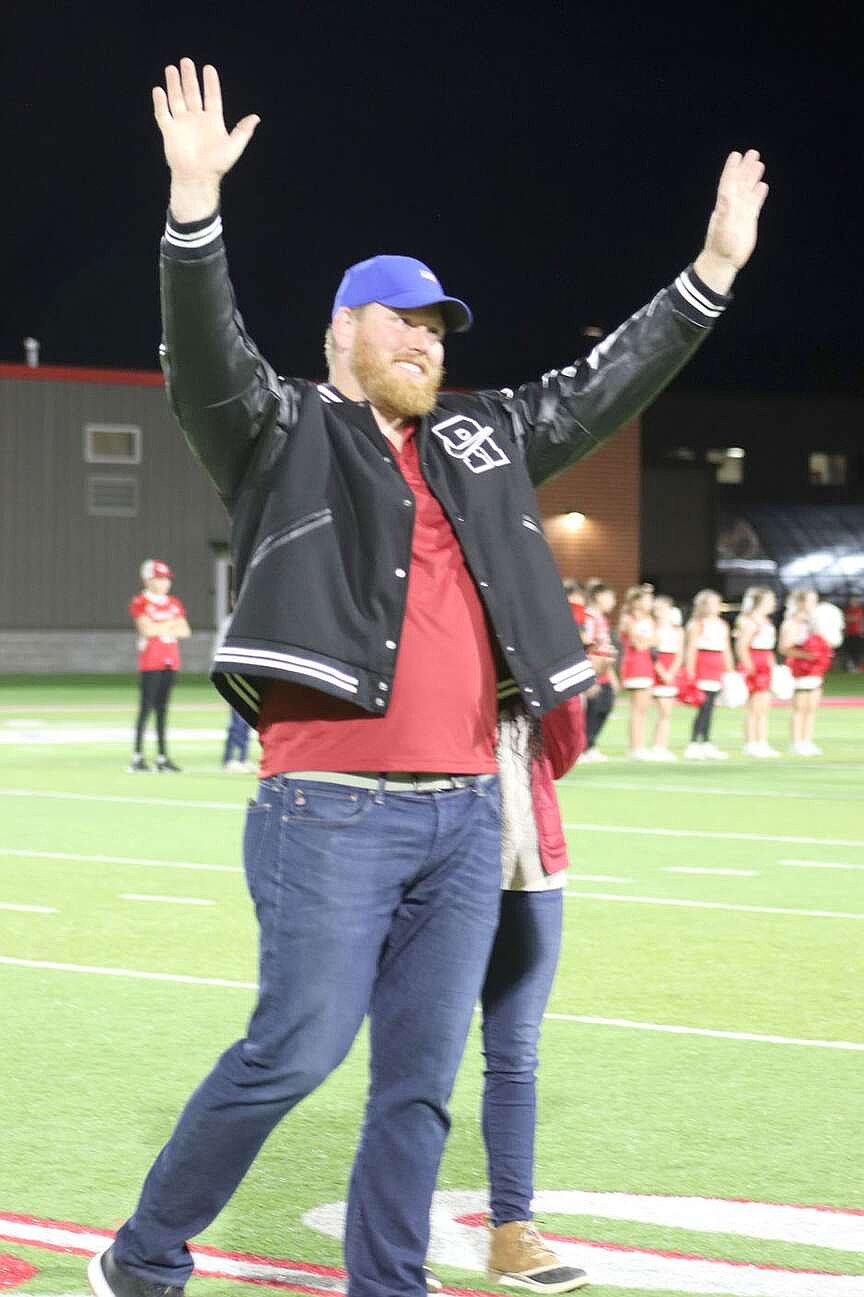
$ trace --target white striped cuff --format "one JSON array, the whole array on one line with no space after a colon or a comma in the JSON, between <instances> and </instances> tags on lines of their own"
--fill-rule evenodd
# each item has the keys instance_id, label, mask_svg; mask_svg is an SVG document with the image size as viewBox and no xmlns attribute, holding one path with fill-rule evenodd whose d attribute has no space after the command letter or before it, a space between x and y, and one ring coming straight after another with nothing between
<instances>
[{"instance_id":1,"label":"white striped cuff","mask_svg":"<svg viewBox=\"0 0 864 1297\"><path fill-rule=\"evenodd\" d=\"M714 323L723 313L732 297L720 294L708 287L698 276L691 265L676 278L672 290L678 301L678 306L682 313L695 324L705 328Z\"/></svg>"},{"instance_id":2,"label":"white striped cuff","mask_svg":"<svg viewBox=\"0 0 864 1297\"><path fill-rule=\"evenodd\" d=\"M213 215L209 216L200 221L185 223L175 222L169 211L166 223L163 242L163 253L184 259L195 259L214 251L222 236L222 220L218 211Z\"/></svg>"}]
</instances>

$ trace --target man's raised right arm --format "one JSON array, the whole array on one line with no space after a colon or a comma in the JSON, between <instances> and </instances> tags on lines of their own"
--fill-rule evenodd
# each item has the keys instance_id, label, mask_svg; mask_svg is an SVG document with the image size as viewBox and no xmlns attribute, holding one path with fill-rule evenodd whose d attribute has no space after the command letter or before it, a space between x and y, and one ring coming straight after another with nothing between
<instances>
[{"instance_id":1,"label":"man's raised right arm","mask_svg":"<svg viewBox=\"0 0 864 1297\"><path fill-rule=\"evenodd\" d=\"M219 200L221 178L241 156L259 120L255 116L246 117L229 133L224 126L218 74L210 65L203 68L203 94L191 59L165 69L166 87L153 90L154 113L163 138L166 160L171 172L170 207L162 244L161 283L163 331L162 360L169 402L190 443L227 503L231 502L244 475L258 437L277 416L281 385L248 336L235 304L223 245Z\"/></svg>"}]
</instances>

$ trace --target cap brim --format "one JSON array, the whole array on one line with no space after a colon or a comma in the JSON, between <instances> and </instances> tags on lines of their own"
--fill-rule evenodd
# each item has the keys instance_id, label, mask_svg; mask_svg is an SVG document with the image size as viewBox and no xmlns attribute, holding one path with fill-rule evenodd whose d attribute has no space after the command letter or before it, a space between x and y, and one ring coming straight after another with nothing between
<instances>
[{"instance_id":1,"label":"cap brim","mask_svg":"<svg viewBox=\"0 0 864 1297\"><path fill-rule=\"evenodd\" d=\"M441 308L447 332L459 333L467 331L473 325L473 314L465 302L452 297L440 297L419 292L410 292L379 299L380 304L396 308L411 308L436 305Z\"/></svg>"}]
</instances>

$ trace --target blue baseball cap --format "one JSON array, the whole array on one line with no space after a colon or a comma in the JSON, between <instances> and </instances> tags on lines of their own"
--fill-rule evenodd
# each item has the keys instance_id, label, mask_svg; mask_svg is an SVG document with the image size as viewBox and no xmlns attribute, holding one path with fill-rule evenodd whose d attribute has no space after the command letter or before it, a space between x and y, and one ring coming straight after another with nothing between
<instances>
[{"instance_id":1,"label":"blue baseball cap","mask_svg":"<svg viewBox=\"0 0 864 1297\"><path fill-rule=\"evenodd\" d=\"M380 254L349 267L344 274L333 303L332 316L342 307L354 308L374 302L397 309L437 305L441 307L446 329L451 332L463 332L470 328L473 321L472 312L463 301L446 295L436 275L421 261L407 256Z\"/></svg>"}]
</instances>

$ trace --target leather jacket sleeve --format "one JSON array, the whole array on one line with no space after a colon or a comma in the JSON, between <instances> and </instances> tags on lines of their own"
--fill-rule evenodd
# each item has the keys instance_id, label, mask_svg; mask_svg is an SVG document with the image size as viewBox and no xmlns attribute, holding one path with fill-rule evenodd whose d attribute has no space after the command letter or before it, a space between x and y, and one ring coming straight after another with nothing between
<instances>
[{"instance_id":1,"label":"leather jacket sleeve","mask_svg":"<svg viewBox=\"0 0 864 1297\"><path fill-rule=\"evenodd\" d=\"M712 292L690 268L610 335L598 344L586 358L544 375L539 382L528 382L516 390L499 394L510 417L515 438L521 444L532 483L543 484L595 450L653 401L695 352L730 299Z\"/></svg>"},{"instance_id":2,"label":"leather jacket sleeve","mask_svg":"<svg viewBox=\"0 0 864 1297\"><path fill-rule=\"evenodd\" d=\"M204 222L180 225L169 219L162 244L161 265L161 295L163 338L160 352L169 403L196 457L200 460L230 510L263 436L272 428L292 399L250 338L235 304L218 214Z\"/></svg>"}]
</instances>

